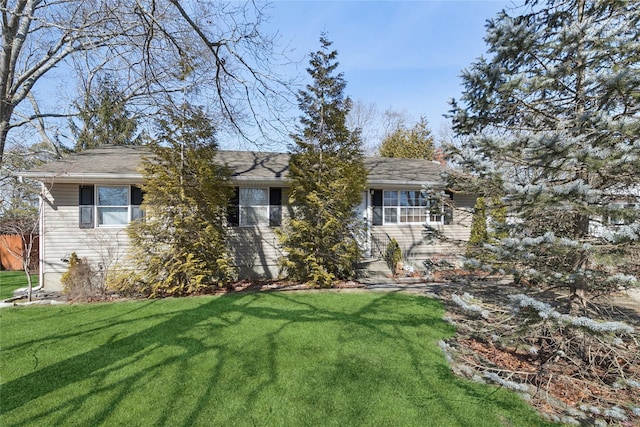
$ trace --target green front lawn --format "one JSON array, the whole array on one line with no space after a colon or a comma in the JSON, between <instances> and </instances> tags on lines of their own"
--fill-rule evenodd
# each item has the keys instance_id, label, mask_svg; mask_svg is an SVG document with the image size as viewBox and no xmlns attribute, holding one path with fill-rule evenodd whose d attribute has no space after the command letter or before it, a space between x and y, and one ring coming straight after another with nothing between
<instances>
[{"instance_id":1,"label":"green front lawn","mask_svg":"<svg viewBox=\"0 0 640 427\"><path fill-rule=\"evenodd\" d=\"M13 291L16 289L28 286L27 285L27 279L25 273L22 271L0 271L0 301L13 297ZM33 288L38 285L38 275L31 275Z\"/></svg>"},{"instance_id":2,"label":"green front lawn","mask_svg":"<svg viewBox=\"0 0 640 427\"><path fill-rule=\"evenodd\" d=\"M0 426L104 425L115 426L497 426L547 426L515 394L453 377L436 342L455 333L450 325L441 320L443 309L436 300L396 293L278 292L81 305L10 308L0 309L0 387L1 393Z\"/></svg>"}]
</instances>

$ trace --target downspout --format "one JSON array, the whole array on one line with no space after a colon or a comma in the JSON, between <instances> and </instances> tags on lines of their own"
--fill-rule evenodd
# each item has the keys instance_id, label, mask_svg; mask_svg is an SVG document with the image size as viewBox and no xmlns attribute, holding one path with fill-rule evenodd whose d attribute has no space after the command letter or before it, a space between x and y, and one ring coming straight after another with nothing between
<instances>
[{"instance_id":1,"label":"downspout","mask_svg":"<svg viewBox=\"0 0 640 427\"><path fill-rule=\"evenodd\" d=\"M372 224L371 217L372 219L371 204L371 189L367 188L365 192L365 207L364 211L365 231L365 242L366 254L367 258L372 258Z\"/></svg>"},{"instance_id":2,"label":"downspout","mask_svg":"<svg viewBox=\"0 0 640 427\"><path fill-rule=\"evenodd\" d=\"M44 237L43 239L44 231L44 192L46 188L44 182L41 182L41 192L39 196L39 234L38 238L39 258L38 262L39 268L39 275L38 273L39 284L37 287L32 289L32 291L38 291L44 288L44 283Z\"/></svg>"}]
</instances>

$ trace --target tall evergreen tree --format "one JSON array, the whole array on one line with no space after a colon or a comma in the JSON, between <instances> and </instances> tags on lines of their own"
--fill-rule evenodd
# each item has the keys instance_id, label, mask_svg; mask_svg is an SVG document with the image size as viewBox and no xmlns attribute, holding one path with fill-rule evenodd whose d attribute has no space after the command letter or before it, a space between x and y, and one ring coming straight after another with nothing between
<instances>
[{"instance_id":1,"label":"tall evergreen tree","mask_svg":"<svg viewBox=\"0 0 640 427\"><path fill-rule=\"evenodd\" d=\"M159 124L160 132L158 139L152 144L153 156L144 160L142 165L144 198L142 206L146 214L144 219L132 222L128 230L132 243L133 259L140 271L134 284L154 296L181 295L206 291L220 285L224 285L234 277L235 271L227 243L226 210L233 191L230 182L230 172L215 162L217 146L211 121L201 109L185 106L182 111L169 110Z\"/></svg>"},{"instance_id":2,"label":"tall evergreen tree","mask_svg":"<svg viewBox=\"0 0 640 427\"><path fill-rule=\"evenodd\" d=\"M349 131L346 125L346 117L351 107L351 100L344 96L345 82L342 73L335 73L338 66L336 50L330 50L331 43L323 34L320 39L321 49L311 55L310 66L307 70L313 82L299 92L298 101L303 114L300 120L301 126L296 134L292 135L293 143L289 168L290 202L293 206L294 214L282 230L281 241L286 254L280 263L291 278L306 281L316 286L329 286L336 280L352 277L358 252L357 233L361 224L355 213L355 208L359 205L366 183L366 171L363 160L362 145L359 131Z\"/></svg>"},{"instance_id":3,"label":"tall evergreen tree","mask_svg":"<svg viewBox=\"0 0 640 427\"><path fill-rule=\"evenodd\" d=\"M409 128L403 125L400 125L385 137L382 142L379 149L379 154L383 157L408 158L413 158L430 160L434 160L434 140L425 117L421 117L419 121L413 127Z\"/></svg>"},{"instance_id":4,"label":"tall evergreen tree","mask_svg":"<svg viewBox=\"0 0 640 427\"><path fill-rule=\"evenodd\" d=\"M457 156L457 162L475 177L483 180L483 195L500 194L508 207L510 237L502 239L492 248L500 260L515 268L516 272L532 282L568 289L573 304L569 305L575 312L589 292L602 293L637 283L637 279L619 267L625 255L637 251L640 237L640 156L640 16L634 1L527 0L517 17L504 11L488 23L486 36L489 57L480 59L463 72L464 92L460 103L452 101L452 116L455 130L466 137L467 144L453 151ZM608 219L621 218L614 227Z\"/></svg>"},{"instance_id":5,"label":"tall evergreen tree","mask_svg":"<svg viewBox=\"0 0 640 427\"><path fill-rule=\"evenodd\" d=\"M80 127L71 121L71 129L76 139L75 150L80 151L97 147L104 144L125 145L138 144L142 143L142 137L137 134L137 121L127 109L126 100L115 82L111 78L107 77L99 81L97 90L86 94L83 104L77 106L79 111Z\"/></svg>"}]
</instances>

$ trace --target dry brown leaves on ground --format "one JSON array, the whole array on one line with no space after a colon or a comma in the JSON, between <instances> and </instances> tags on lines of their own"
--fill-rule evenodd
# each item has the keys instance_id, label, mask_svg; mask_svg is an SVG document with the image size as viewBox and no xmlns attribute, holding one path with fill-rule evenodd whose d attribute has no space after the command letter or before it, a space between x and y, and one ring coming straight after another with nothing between
<instances>
[{"instance_id":1,"label":"dry brown leaves on ground","mask_svg":"<svg viewBox=\"0 0 640 427\"><path fill-rule=\"evenodd\" d=\"M515 311L509 307L513 302L510 296L530 291L508 284L495 285L488 281L476 280L461 286L452 286L437 293L447 308L448 319L457 326L457 335L441 345L452 361L453 370L461 375L511 388L522 394L532 405L551 420L568 424L640 426L640 313L608 300L591 304L594 311L600 314L608 312L609 318L597 321L609 321L616 328L622 323L632 328L613 333L594 333L587 328L574 326L544 318L532 319L525 310ZM552 304L563 299L561 295L540 292L536 297L543 303ZM590 324L581 317L580 324Z\"/></svg>"}]
</instances>

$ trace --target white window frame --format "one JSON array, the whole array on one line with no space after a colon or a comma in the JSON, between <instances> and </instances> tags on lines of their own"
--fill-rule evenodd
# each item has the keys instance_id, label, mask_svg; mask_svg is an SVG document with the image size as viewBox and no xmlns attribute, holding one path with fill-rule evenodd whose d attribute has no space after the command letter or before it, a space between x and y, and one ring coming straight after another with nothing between
<instances>
[{"instance_id":1,"label":"white window frame","mask_svg":"<svg viewBox=\"0 0 640 427\"><path fill-rule=\"evenodd\" d=\"M138 204L132 204L133 189L134 185L100 184L90 184L92 188L92 204L79 204L79 222L80 228L90 229L103 228L123 228L135 220L144 218L144 212ZM126 204L101 204L100 196L101 190L106 188L126 189ZM100 219L106 217L103 215L109 209L121 212L111 217L117 219L118 217L122 220L118 222L113 222L101 223Z\"/></svg>"},{"instance_id":2,"label":"white window frame","mask_svg":"<svg viewBox=\"0 0 640 427\"><path fill-rule=\"evenodd\" d=\"M241 227L248 227L269 226L269 192L270 194L269 187L240 187L238 195L239 225ZM253 200L246 200L246 194L249 192L259 192L265 192L263 203L256 204ZM242 196L245 192L245 197ZM253 212L253 215L249 214Z\"/></svg>"},{"instance_id":3,"label":"white window frame","mask_svg":"<svg viewBox=\"0 0 640 427\"><path fill-rule=\"evenodd\" d=\"M387 189L383 191L383 224L388 225L392 224L401 225L430 224L444 224L444 207L442 206L439 212L431 212L429 208L429 199L423 195L421 190L395 190ZM417 192L418 200L421 204L417 206L403 203L403 199L414 199ZM408 197L408 193L413 193L413 197Z\"/></svg>"},{"instance_id":4,"label":"white window frame","mask_svg":"<svg viewBox=\"0 0 640 427\"><path fill-rule=\"evenodd\" d=\"M99 228L119 228L127 226L130 223L132 214L131 209L131 185L95 185L95 210L96 226ZM126 189L125 204L118 205L116 204L100 204L100 190L109 188L114 189ZM105 212L108 210L113 210L116 209L124 214L124 222L102 223L100 222L101 212Z\"/></svg>"}]
</instances>

